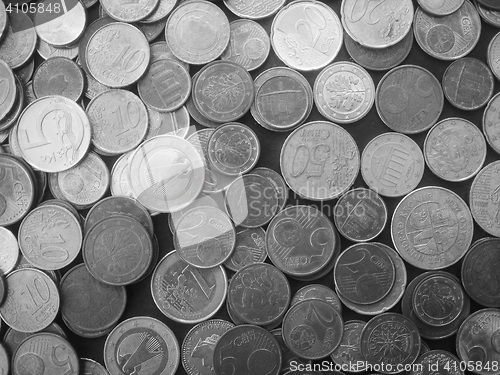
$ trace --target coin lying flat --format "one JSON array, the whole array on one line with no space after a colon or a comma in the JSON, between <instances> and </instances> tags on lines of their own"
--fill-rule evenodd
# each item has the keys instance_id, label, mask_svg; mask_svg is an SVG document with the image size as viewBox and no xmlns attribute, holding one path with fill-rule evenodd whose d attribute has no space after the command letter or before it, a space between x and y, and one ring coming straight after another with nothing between
<instances>
[{"instance_id":1,"label":"coin lying flat","mask_svg":"<svg viewBox=\"0 0 500 375\"><path fill-rule=\"evenodd\" d=\"M86 28L83 35L79 40L78 45L78 62L82 68L87 74L92 76L90 73L87 63L87 52L86 50L88 42L95 32L105 25L116 21L108 16L105 17L99 18L89 24Z\"/></svg>"},{"instance_id":2,"label":"coin lying flat","mask_svg":"<svg viewBox=\"0 0 500 375\"><path fill-rule=\"evenodd\" d=\"M176 251L172 251L161 260L154 271L151 281L151 292L154 301L160 311L169 318L177 322L189 324L199 323L215 315L224 302L227 292L227 276L222 266L206 269L200 269L190 265L180 258ZM185 293L188 289L190 293Z\"/></svg>"},{"instance_id":3,"label":"coin lying flat","mask_svg":"<svg viewBox=\"0 0 500 375\"><path fill-rule=\"evenodd\" d=\"M420 182L423 176L425 166L423 154L418 145L410 137L397 133L385 133L376 137L370 141L363 151L361 159L361 171L363 178L369 187L380 195L391 197L403 196L415 189Z\"/></svg>"},{"instance_id":4,"label":"coin lying flat","mask_svg":"<svg viewBox=\"0 0 500 375\"><path fill-rule=\"evenodd\" d=\"M150 62L152 63L157 60L166 58L167 59L172 59L182 63L188 72L190 69L188 64L178 59L172 52L167 42L163 41L161 41L150 44Z\"/></svg>"},{"instance_id":5,"label":"coin lying flat","mask_svg":"<svg viewBox=\"0 0 500 375\"><path fill-rule=\"evenodd\" d=\"M213 319L198 324L187 333L182 344L181 352L182 358L182 364L186 372L190 375L214 375L214 360L213 355L215 346L222 335L235 325L222 319Z\"/></svg>"},{"instance_id":6,"label":"coin lying flat","mask_svg":"<svg viewBox=\"0 0 500 375\"><path fill-rule=\"evenodd\" d=\"M500 124L497 120L498 114L499 109L500 111L500 94L496 94L489 102L483 113L482 126L483 132L488 143L492 149L496 152L500 154Z\"/></svg>"},{"instance_id":7,"label":"coin lying flat","mask_svg":"<svg viewBox=\"0 0 500 375\"><path fill-rule=\"evenodd\" d=\"M497 270L497 266L500 261L499 254L497 250L500 245L500 239L496 238L489 238L480 243L473 244L465 256L462 264L461 277L464 287L468 295L475 301L483 306L490 307L500 307L500 281Z\"/></svg>"},{"instance_id":8,"label":"coin lying flat","mask_svg":"<svg viewBox=\"0 0 500 375\"><path fill-rule=\"evenodd\" d=\"M265 239L265 231L261 226L256 228L238 228L236 231L236 242L234 250L230 256L224 263L225 266L232 271L235 272L250 264L263 263L267 257L267 253Z\"/></svg>"},{"instance_id":9,"label":"coin lying flat","mask_svg":"<svg viewBox=\"0 0 500 375\"><path fill-rule=\"evenodd\" d=\"M256 174L268 179L271 183L277 193L279 211L283 209L286 205L288 199L289 193L288 188L282 176L277 172L272 169L265 167L254 168L251 172L252 174Z\"/></svg>"},{"instance_id":10,"label":"coin lying flat","mask_svg":"<svg viewBox=\"0 0 500 375\"><path fill-rule=\"evenodd\" d=\"M94 375L109 375L108 371L99 363L91 359L85 358L81 358L80 361L80 370L83 374Z\"/></svg>"},{"instance_id":11,"label":"coin lying flat","mask_svg":"<svg viewBox=\"0 0 500 375\"><path fill-rule=\"evenodd\" d=\"M133 197L133 194L131 190L130 177L130 172L128 166L128 161L133 151L131 151L120 156L115 162L112 168L111 173L110 191L113 196L122 196Z\"/></svg>"},{"instance_id":12,"label":"coin lying flat","mask_svg":"<svg viewBox=\"0 0 500 375\"><path fill-rule=\"evenodd\" d=\"M230 28L228 18L219 7L207 1L201 0L197 0L193 2L184 2L177 7L169 16L165 30L165 38L174 55L179 59L189 64L195 64L199 65L208 63L219 57L228 46L230 35Z\"/></svg>"},{"instance_id":13,"label":"coin lying flat","mask_svg":"<svg viewBox=\"0 0 500 375\"><path fill-rule=\"evenodd\" d=\"M484 365L473 368L472 372L482 375L486 375L498 373L498 370L486 365L487 364L498 363L500 360L500 349L499 345L500 327L500 309L484 309L475 312L466 319L461 326L457 334L456 343L456 351L461 361L474 361L474 363Z\"/></svg>"},{"instance_id":14,"label":"coin lying flat","mask_svg":"<svg viewBox=\"0 0 500 375\"><path fill-rule=\"evenodd\" d=\"M333 61L339 52L342 45L343 35L342 25L336 13L326 4L312 0L305 1L299 0L290 3L279 11L273 21L271 28L271 44L278 58L291 68L303 71L308 71L321 69ZM303 32L307 30L312 33Z\"/></svg>"},{"instance_id":15,"label":"coin lying flat","mask_svg":"<svg viewBox=\"0 0 500 375\"><path fill-rule=\"evenodd\" d=\"M39 331L47 327L55 318L58 312L60 303L59 293L55 283L46 274L39 270L29 268L14 271L5 278L9 292L4 302L0 307L0 315L4 322L12 328L18 331L29 333Z\"/></svg>"},{"instance_id":16,"label":"coin lying flat","mask_svg":"<svg viewBox=\"0 0 500 375\"><path fill-rule=\"evenodd\" d=\"M479 14L483 21L492 26L496 27L500 27L500 10L496 10L489 8L486 7L480 3L476 0L474 2L474 3Z\"/></svg>"},{"instance_id":17,"label":"coin lying flat","mask_svg":"<svg viewBox=\"0 0 500 375\"><path fill-rule=\"evenodd\" d=\"M79 374L79 359L74 349L67 340L55 334L43 332L33 335L26 339L18 348L12 359L12 369L13 375L21 375L35 371L39 374L63 375L64 374Z\"/></svg>"},{"instance_id":18,"label":"coin lying flat","mask_svg":"<svg viewBox=\"0 0 500 375\"><path fill-rule=\"evenodd\" d=\"M368 48L381 49L394 45L403 39L410 30L414 14L413 3L409 0L400 1L396 0L390 0L380 3L364 2L360 4L355 0L347 0L342 3L341 9L342 23L345 30L355 41Z\"/></svg>"},{"instance_id":19,"label":"coin lying flat","mask_svg":"<svg viewBox=\"0 0 500 375\"><path fill-rule=\"evenodd\" d=\"M175 336L171 329L164 323L154 318L143 316L138 316L126 320L120 323L109 335L104 345L104 362L110 374L121 375L129 374L139 368L148 374L167 375L174 375L178 367L180 356L180 350L179 345Z\"/></svg>"},{"instance_id":20,"label":"coin lying flat","mask_svg":"<svg viewBox=\"0 0 500 375\"><path fill-rule=\"evenodd\" d=\"M351 123L359 120L366 116L372 107L375 97L375 87L372 79L368 72L356 64L348 62L337 62L330 65L320 72L317 77L314 84L314 100L319 111L323 116L332 121L340 123Z\"/></svg>"},{"instance_id":21,"label":"coin lying flat","mask_svg":"<svg viewBox=\"0 0 500 375\"><path fill-rule=\"evenodd\" d=\"M363 242L372 240L380 234L386 225L388 215L387 208L383 200L378 194L371 190L363 188L358 188L345 193L338 201L335 206L333 216L336 227L343 236L352 241L359 242Z\"/></svg>"},{"instance_id":22,"label":"coin lying flat","mask_svg":"<svg viewBox=\"0 0 500 375\"><path fill-rule=\"evenodd\" d=\"M479 3L484 6L495 10L500 10L500 5L494 0L478 0Z\"/></svg>"},{"instance_id":23,"label":"coin lying flat","mask_svg":"<svg viewBox=\"0 0 500 375\"><path fill-rule=\"evenodd\" d=\"M435 16L444 16L449 15L457 11L463 4L465 0L446 0L442 1L422 0L418 0L419 5L425 12Z\"/></svg>"},{"instance_id":24,"label":"coin lying flat","mask_svg":"<svg viewBox=\"0 0 500 375\"><path fill-rule=\"evenodd\" d=\"M8 24L9 22L5 6L6 5L2 3L1 5L0 3L0 41L5 36L4 34L7 29Z\"/></svg>"},{"instance_id":25,"label":"coin lying flat","mask_svg":"<svg viewBox=\"0 0 500 375\"><path fill-rule=\"evenodd\" d=\"M286 1L282 0L274 0L266 1L266 4L253 2L247 0L240 2L233 0L225 0L224 3L230 11L240 18L256 19L262 19L270 16L274 14L284 5Z\"/></svg>"},{"instance_id":26,"label":"coin lying flat","mask_svg":"<svg viewBox=\"0 0 500 375\"><path fill-rule=\"evenodd\" d=\"M481 228L491 235L500 237L500 214L499 210L500 180L500 161L495 161L482 169L474 179L471 187L469 199L472 215Z\"/></svg>"},{"instance_id":27,"label":"coin lying flat","mask_svg":"<svg viewBox=\"0 0 500 375\"><path fill-rule=\"evenodd\" d=\"M144 0L130 1L108 0L102 0L101 4L106 14L118 21L125 22L136 22L144 19L153 13L158 6L160 0Z\"/></svg>"},{"instance_id":28,"label":"coin lying flat","mask_svg":"<svg viewBox=\"0 0 500 375\"><path fill-rule=\"evenodd\" d=\"M65 57L71 59L77 58L78 54L78 46L73 46L70 48L58 48L51 45L39 38L37 41L36 49L39 55L45 60L54 57Z\"/></svg>"},{"instance_id":29,"label":"coin lying flat","mask_svg":"<svg viewBox=\"0 0 500 375\"><path fill-rule=\"evenodd\" d=\"M8 19L9 19L8 26L5 37L0 44L0 59L4 61L7 65L13 69L21 67L28 62L33 55L36 45L37 35L33 26L33 23L29 16L22 12L18 11L19 12L9 12Z\"/></svg>"},{"instance_id":30,"label":"coin lying flat","mask_svg":"<svg viewBox=\"0 0 500 375\"><path fill-rule=\"evenodd\" d=\"M481 20L476 9L469 0L465 0L461 7L456 11L448 16L438 17L426 13L419 7L415 13L414 26L415 38L420 47L428 54L435 58L443 60L454 60L465 56L472 51L479 39L481 31Z\"/></svg>"},{"instance_id":31,"label":"coin lying flat","mask_svg":"<svg viewBox=\"0 0 500 375\"><path fill-rule=\"evenodd\" d=\"M444 96L439 82L433 74L424 68L414 65L402 65L389 71L381 80L377 86L375 103L379 116L386 125L393 130L401 133L410 134L414 134L422 132L430 128L438 119L443 109L444 101Z\"/></svg>"},{"instance_id":32,"label":"coin lying flat","mask_svg":"<svg viewBox=\"0 0 500 375\"><path fill-rule=\"evenodd\" d=\"M493 37L488 47L487 60L489 66L496 78L500 80L500 62L499 58L500 54L500 33Z\"/></svg>"},{"instance_id":33,"label":"coin lying flat","mask_svg":"<svg viewBox=\"0 0 500 375\"><path fill-rule=\"evenodd\" d=\"M456 107L463 110L475 110L485 106L493 94L494 84L494 78L492 73L486 64L477 59L468 57L469 58L462 58L449 65L443 76L443 90L446 97L451 104Z\"/></svg>"},{"instance_id":34,"label":"coin lying flat","mask_svg":"<svg viewBox=\"0 0 500 375\"><path fill-rule=\"evenodd\" d=\"M357 320L345 321L341 344L340 344L331 355L331 359L338 365L350 365L355 364L355 369L358 363L362 363L364 359L361 352L361 347L360 343L362 331L366 325L365 322ZM355 372L361 372L358 368ZM349 367L350 371L351 367Z\"/></svg>"},{"instance_id":35,"label":"coin lying flat","mask_svg":"<svg viewBox=\"0 0 500 375\"><path fill-rule=\"evenodd\" d=\"M416 267L429 270L435 270L444 268L456 263L464 256L472 241L473 229L472 216L465 202L456 193L441 187L424 187L414 191L401 200L394 212L391 227L391 234L394 245L404 260Z\"/></svg>"},{"instance_id":36,"label":"coin lying flat","mask_svg":"<svg viewBox=\"0 0 500 375\"><path fill-rule=\"evenodd\" d=\"M16 99L16 95L17 91L16 86L16 81L12 69L4 61L0 59L0 75L2 91L2 95L0 97L0 121L7 116L14 106Z\"/></svg>"},{"instance_id":37,"label":"coin lying flat","mask_svg":"<svg viewBox=\"0 0 500 375\"><path fill-rule=\"evenodd\" d=\"M12 271L16 266L18 262L19 258L19 248L17 239L13 233L8 229L4 227L0 227L0 240L1 238L0 247L0 275L6 275Z\"/></svg>"},{"instance_id":38,"label":"coin lying flat","mask_svg":"<svg viewBox=\"0 0 500 375\"><path fill-rule=\"evenodd\" d=\"M214 373L217 375L227 374L231 370L234 374L243 375L278 375L280 371L282 361L281 356L281 351L278 342L272 334L263 328L251 325L239 325L224 333L217 343L214 350Z\"/></svg>"},{"instance_id":39,"label":"coin lying flat","mask_svg":"<svg viewBox=\"0 0 500 375\"><path fill-rule=\"evenodd\" d=\"M318 121L305 124L293 131L284 142L281 152L280 159L281 172L288 186L301 197L315 201L330 200L338 197L348 190L358 175L360 162L358 147L351 135L338 125L325 121Z\"/></svg>"},{"instance_id":40,"label":"coin lying flat","mask_svg":"<svg viewBox=\"0 0 500 375\"><path fill-rule=\"evenodd\" d=\"M311 360L303 359L293 353L287 346L284 341L282 334L282 328L278 328L270 331L277 340L281 350L282 356L282 362L280 374L288 373L290 369L292 363L299 365L305 364L311 364Z\"/></svg>"},{"instance_id":41,"label":"coin lying flat","mask_svg":"<svg viewBox=\"0 0 500 375\"><path fill-rule=\"evenodd\" d=\"M460 367L460 363L459 359L449 352L442 350L429 350L418 357L414 364L416 369L409 372L410 375L430 375L436 367L440 373L447 374L464 375L464 371Z\"/></svg>"},{"instance_id":42,"label":"coin lying flat","mask_svg":"<svg viewBox=\"0 0 500 375\"><path fill-rule=\"evenodd\" d=\"M185 139L190 129L190 120L188 111L185 106L182 106L173 112L161 112L154 110L149 107L146 107L148 114L148 127L145 139L149 139L159 135L168 135L166 134L175 135Z\"/></svg>"},{"instance_id":43,"label":"coin lying flat","mask_svg":"<svg viewBox=\"0 0 500 375\"><path fill-rule=\"evenodd\" d=\"M177 4L177 0L159 0L158 4L156 8L150 15L145 18L141 20L141 23L146 23L146 24L158 22L166 19L166 18L174 8Z\"/></svg>"},{"instance_id":44,"label":"coin lying flat","mask_svg":"<svg viewBox=\"0 0 500 375\"><path fill-rule=\"evenodd\" d=\"M439 177L445 180L454 182L463 181L472 178L481 169L486 158L486 142L483 135L476 125L466 120L458 118L449 118L438 122L428 133L424 145L424 154L426 162L430 170Z\"/></svg>"},{"instance_id":45,"label":"coin lying flat","mask_svg":"<svg viewBox=\"0 0 500 375\"><path fill-rule=\"evenodd\" d=\"M20 80L16 74L15 78L16 86L16 99L12 109L4 118L0 120L0 132L5 130L11 129L15 126L20 115L22 110L26 107L24 89Z\"/></svg>"},{"instance_id":46,"label":"coin lying flat","mask_svg":"<svg viewBox=\"0 0 500 375\"><path fill-rule=\"evenodd\" d=\"M7 352L9 356L13 356L17 350L20 345L29 337L38 332L32 333L26 333L17 331L11 328L9 328L5 333L3 340L3 343ZM51 323L51 324L39 332L42 332L52 333L60 336L64 338L67 338L62 328L56 323Z\"/></svg>"},{"instance_id":47,"label":"coin lying flat","mask_svg":"<svg viewBox=\"0 0 500 375\"><path fill-rule=\"evenodd\" d=\"M329 303L341 313L342 311L342 305L336 293L331 289L321 284L309 284L302 288L297 291L291 300L290 305L292 306L299 302L306 300L316 299L323 300Z\"/></svg>"},{"instance_id":48,"label":"coin lying flat","mask_svg":"<svg viewBox=\"0 0 500 375\"><path fill-rule=\"evenodd\" d=\"M10 372L10 361L9 357L5 348L1 343L0 346L0 370L2 374L9 374Z\"/></svg>"}]
</instances>

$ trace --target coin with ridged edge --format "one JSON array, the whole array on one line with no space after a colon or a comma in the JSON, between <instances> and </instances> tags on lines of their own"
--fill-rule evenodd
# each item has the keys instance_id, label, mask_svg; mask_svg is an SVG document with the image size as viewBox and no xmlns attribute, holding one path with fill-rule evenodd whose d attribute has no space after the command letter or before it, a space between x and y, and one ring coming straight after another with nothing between
<instances>
[{"instance_id":1,"label":"coin with ridged edge","mask_svg":"<svg viewBox=\"0 0 500 375\"><path fill-rule=\"evenodd\" d=\"M306 300L314 299L318 299L323 300L329 303L334 307L341 313L342 311L342 305L340 300L337 295L333 290L326 286L321 284L310 284L303 287L297 291L290 302L291 306L299 302Z\"/></svg>"},{"instance_id":2,"label":"coin with ridged edge","mask_svg":"<svg viewBox=\"0 0 500 375\"><path fill-rule=\"evenodd\" d=\"M439 1L427 0L417 0L419 5L425 12L433 15L438 17L443 16L449 15L457 11L463 4L465 0L443 0Z\"/></svg>"},{"instance_id":3,"label":"coin with ridged edge","mask_svg":"<svg viewBox=\"0 0 500 375\"><path fill-rule=\"evenodd\" d=\"M410 375L429 375L435 372L433 370L437 368L440 374L445 375L464 375L464 372L461 368L459 359L449 352L444 350L429 350L420 355L414 363L414 370L407 373Z\"/></svg>"},{"instance_id":4,"label":"coin with ridged edge","mask_svg":"<svg viewBox=\"0 0 500 375\"><path fill-rule=\"evenodd\" d=\"M234 250L228 259L224 262L224 266L230 270L236 272L249 264L262 263L267 259L267 252L265 240L265 231L261 226L256 228L236 228L236 242Z\"/></svg>"},{"instance_id":5,"label":"coin with ridged edge","mask_svg":"<svg viewBox=\"0 0 500 375\"><path fill-rule=\"evenodd\" d=\"M109 375L108 371L99 363L91 359L85 358L81 358L80 361L80 370L83 374L88 375Z\"/></svg>"},{"instance_id":6,"label":"coin with ridged edge","mask_svg":"<svg viewBox=\"0 0 500 375\"><path fill-rule=\"evenodd\" d=\"M331 359L337 364L343 366L349 366L350 372L361 372L363 367L359 366L365 359L361 353L361 347L360 343L362 331L366 325L366 322L358 320L345 321L342 339L340 344L337 348L331 355Z\"/></svg>"}]
</instances>

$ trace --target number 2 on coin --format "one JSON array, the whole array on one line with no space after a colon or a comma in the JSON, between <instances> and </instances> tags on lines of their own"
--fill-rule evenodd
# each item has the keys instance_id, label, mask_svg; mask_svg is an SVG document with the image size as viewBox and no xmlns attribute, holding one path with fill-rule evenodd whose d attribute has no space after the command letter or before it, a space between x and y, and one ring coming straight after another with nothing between
<instances>
[{"instance_id":1,"label":"number 2 on coin","mask_svg":"<svg viewBox=\"0 0 500 375\"><path fill-rule=\"evenodd\" d=\"M309 40L311 47L316 49L323 53L327 53L328 49L325 51L322 49L315 48L323 32L327 25L327 23L325 19L318 9L313 8L315 7L306 6L304 9L304 18L297 20L295 24L295 28L296 32L300 35L307 35L307 39Z\"/></svg>"}]
</instances>

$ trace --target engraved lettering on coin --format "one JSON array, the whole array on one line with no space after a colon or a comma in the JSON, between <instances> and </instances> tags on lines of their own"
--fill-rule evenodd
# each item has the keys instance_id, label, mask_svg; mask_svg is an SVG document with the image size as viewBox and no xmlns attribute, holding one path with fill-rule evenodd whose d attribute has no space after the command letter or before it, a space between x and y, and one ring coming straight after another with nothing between
<instances>
[{"instance_id":1,"label":"engraved lettering on coin","mask_svg":"<svg viewBox=\"0 0 500 375\"><path fill-rule=\"evenodd\" d=\"M495 161L482 169L475 178L472 184L470 192L470 205L472 214L476 222L488 233L494 236L500 236L500 161Z\"/></svg>"}]
</instances>

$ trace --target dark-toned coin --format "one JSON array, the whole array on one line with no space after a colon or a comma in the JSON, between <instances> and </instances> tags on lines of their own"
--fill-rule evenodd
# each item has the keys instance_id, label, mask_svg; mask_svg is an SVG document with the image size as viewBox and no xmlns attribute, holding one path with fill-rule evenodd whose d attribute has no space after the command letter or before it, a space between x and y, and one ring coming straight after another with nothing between
<instances>
[{"instance_id":1,"label":"dark-toned coin","mask_svg":"<svg viewBox=\"0 0 500 375\"><path fill-rule=\"evenodd\" d=\"M139 370L145 374L166 375L174 375L178 367L180 356L180 350L178 342L172 330L164 323L154 318L143 316L138 316L126 320L122 322L114 328L107 338L104 347L104 360L106 367L111 374L116 375L128 375Z\"/></svg>"},{"instance_id":2,"label":"dark-toned coin","mask_svg":"<svg viewBox=\"0 0 500 375\"><path fill-rule=\"evenodd\" d=\"M21 67L31 59L34 53L36 45L37 37L33 23L29 16L25 13L20 11L13 11L8 14L9 21L5 37L0 44L0 59L13 69Z\"/></svg>"},{"instance_id":3,"label":"dark-toned coin","mask_svg":"<svg viewBox=\"0 0 500 375\"><path fill-rule=\"evenodd\" d=\"M214 371L216 375L222 375L231 373L241 375L278 375L280 371L282 360L280 347L275 337L269 332L263 328L252 325L239 325L224 333L217 343L214 350Z\"/></svg>"},{"instance_id":4,"label":"dark-toned coin","mask_svg":"<svg viewBox=\"0 0 500 375\"><path fill-rule=\"evenodd\" d=\"M453 13L460 9L464 2L464 0L446 0L442 1L426 0L417 0L419 5L425 12L438 17L448 15Z\"/></svg>"},{"instance_id":5,"label":"dark-toned coin","mask_svg":"<svg viewBox=\"0 0 500 375\"><path fill-rule=\"evenodd\" d=\"M384 313L373 318L367 323L361 334L361 352L368 364L373 365L379 365L384 364L380 371L381 373L392 374L400 372L399 366L411 364L417 359L420 349L420 338L418 329L412 321L400 314L394 313Z\"/></svg>"},{"instance_id":6,"label":"dark-toned coin","mask_svg":"<svg viewBox=\"0 0 500 375\"><path fill-rule=\"evenodd\" d=\"M0 276L0 306L2 305L5 299L7 290L6 283L4 278L1 274Z\"/></svg>"},{"instance_id":7,"label":"dark-toned coin","mask_svg":"<svg viewBox=\"0 0 500 375\"><path fill-rule=\"evenodd\" d=\"M180 258L176 251L172 251L161 260L154 271L151 281L151 292L154 301L160 311L169 318L178 322L189 324L199 323L215 315L224 302L227 292L227 276L222 266L205 269L193 267Z\"/></svg>"},{"instance_id":8,"label":"dark-toned coin","mask_svg":"<svg viewBox=\"0 0 500 375\"><path fill-rule=\"evenodd\" d=\"M429 375L438 373L442 375L464 375L463 366L455 356L448 351L440 350L431 350L420 355L414 363L413 370L407 373L410 375Z\"/></svg>"},{"instance_id":9,"label":"dark-toned coin","mask_svg":"<svg viewBox=\"0 0 500 375\"><path fill-rule=\"evenodd\" d=\"M190 115L195 121L197 123L203 126L212 128L216 128L221 125L220 123L212 121L203 116L200 112L196 107L194 102L193 95L190 95L186 103L186 107ZM194 86L198 73L196 73L192 78L192 86Z\"/></svg>"},{"instance_id":10,"label":"dark-toned coin","mask_svg":"<svg viewBox=\"0 0 500 375\"><path fill-rule=\"evenodd\" d=\"M136 220L128 216L112 216L102 220L88 231L83 244L82 253L84 261L89 271L97 280L110 285L128 285L140 280L151 264L153 254L152 241L149 232Z\"/></svg>"},{"instance_id":11,"label":"dark-toned coin","mask_svg":"<svg viewBox=\"0 0 500 375\"><path fill-rule=\"evenodd\" d=\"M331 354L339 345L341 341L343 333L343 321L340 313L330 303L320 300L305 300L294 305L288 310L283 321L282 330L285 343L295 354L303 358L312 360L319 359Z\"/></svg>"},{"instance_id":12,"label":"dark-toned coin","mask_svg":"<svg viewBox=\"0 0 500 375\"><path fill-rule=\"evenodd\" d=\"M259 175L251 174L247 174L235 180L229 187L226 193L225 202L228 213L235 224L243 227L254 228L262 226L268 223L274 216L278 210L278 199L276 190L269 180Z\"/></svg>"},{"instance_id":13,"label":"dark-toned coin","mask_svg":"<svg viewBox=\"0 0 500 375\"><path fill-rule=\"evenodd\" d=\"M357 304L373 304L384 298L392 288L395 280L395 266L388 254L383 249L371 243L353 245L341 253L335 265L334 272L334 277L336 285L339 291L344 297Z\"/></svg>"},{"instance_id":14,"label":"dark-toned coin","mask_svg":"<svg viewBox=\"0 0 500 375\"><path fill-rule=\"evenodd\" d=\"M325 301L329 303L334 307L341 313L342 311L342 305L339 298L335 292L330 288L324 285L320 284L310 284L303 287L296 292L292 299L290 304L294 305L299 302L306 300L317 299Z\"/></svg>"},{"instance_id":15,"label":"dark-toned coin","mask_svg":"<svg viewBox=\"0 0 500 375\"><path fill-rule=\"evenodd\" d=\"M294 277L311 277L320 271L333 260L338 240L333 225L325 215L313 206L292 206L285 209L277 214L269 225L266 234L266 242L269 257L275 266L288 275Z\"/></svg>"},{"instance_id":16,"label":"dark-toned coin","mask_svg":"<svg viewBox=\"0 0 500 375\"><path fill-rule=\"evenodd\" d=\"M473 244L464 258L461 271L461 277L463 285L467 293L473 300L482 305L488 307L500 307L500 276L498 272L498 268L500 264L500 239L496 238L486 238L481 242Z\"/></svg>"},{"instance_id":17,"label":"dark-toned coin","mask_svg":"<svg viewBox=\"0 0 500 375\"><path fill-rule=\"evenodd\" d=\"M28 83L31 79L34 71L35 61L33 57L29 62L18 68L14 71L15 75L19 78L21 84L24 85Z\"/></svg>"},{"instance_id":18,"label":"dark-toned coin","mask_svg":"<svg viewBox=\"0 0 500 375\"><path fill-rule=\"evenodd\" d=\"M274 329L270 331L274 336L278 342L281 350L282 356L282 362L280 374L288 373L291 367L292 363L297 365L297 366L310 364L312 360L308 360L301 358L293 353L286 345L282 335L282 328L277 328L279 329Z\"/></svg>"},{"instance_id":19,"label":"dark-toned coin","mask_svg":"<svg viewBox=\"0 0 500 375\"><path fill-rule=\"evenodd\" d=\"M457 334L456 341L456 351L460 360L466 363L472 363L476 365L471 368L472 372L482 375L490 375L498 373L498 366L491 366L500 362L500 310L491 308L477 311L468 317L461 326Z\"/></svg>"},{"instance_id":20,"label":"dark-toned coin","mask_svg":"<svg viewBox=\"0 0 500 375\"><path fill-rule=\"evenodd\" d=\"M108 371L99 363L91 359L85 358L81 358L80 361L80 371L82 375L109 375Z\"/></svg>"},{"instance_id":21,"label":"dark-toned coin","mask_svg":"<svg viewBox=\"0 0 500 375\"><path fill-rule=\"evenodd\" d=\"M76 352L70 343L64 338L56 334L43 332L35 334L26 339L18 348L12 359L12 369L13 375L22 375L31 373L56 375L79 374L79 359Z\"/></svg>"},{"instance_id":22,"label":"dark-toned coin","mask_svg":"<svg viewBox=\"0 0 500 375\"><path fill-rule=\"evenodd\" d=\"M265 240L265 230L260 227L255 228L236 228L236 242L234 250L230 257L223 263L227 268L235 272L250 264L263 263L267 257L267 252Z\"/></svg>"},{"instance_id":23,"label":"dark-toned coin","mask_svg":"<svg viewBox=\"0 0 500 375\"><path fill-rule=\"evenodd\" d=\"M444 74L442 83L444 94L449 102L454 106L463 110L475 110L485 106L493 94L494 86L494 78L492 72L486 64L475 58L466 57L468 58L462 58L450 64Z\"/></svg>"},{"instance_id":24,"label":"dark-toned coin","mask_svg":"<svg viewBox=\"0 0 500 375\"><path fill-rule=\"evenodd\" d=\"M357 242L363 242L372 240L380 234L386 225L388 213L386 205L380 196L372 190L363 188L358 188L350 191L343 195L335 205L333 218L336 226L340 233L349 240Z\"/></svg>"},{"instance_id":25,"label":"dark-toned coin","mask_svg":"<svg viewBox=\"0 0 500 375\"><path fill-rule=\"evenodd\" d=\"M444 97L441 85L434 75L424 68L414 65L404 65L393 69L386 74L381 80L377 86L375 102L378 114L384 123L393 130L401 133L410 134L414 134L422 132L430 128L438 119L443 109L444 101Z\"/></svg>"},{"instance_id":26,"label":"dark-toned coin","mask_svg":"<svg viewBox=\"0 0 500 375\"><path fill-rule=\"evenodd\" d=\"M500 4L495 0L477 0L480 4L488 8L496 10L500 10Z\"/></svg>"},{"instance_id":27,"label":"dark-toned coin","mask_svg":"<svg viewBox=\"0 0 500 375\"><path fill-rule=\"evenodd\" d=\"M182 364L188 375L214 375L214 358L213 356L215 347L221 336L235 325L222 319L214 319L200 323L191 329L186 335L181 348Z\"/></svg>"},{"instance_id":28,"label":"dark-toned coin","mask_svg":"<svg viewBox=\"0 0 500 375\"><path fill-rule=\"evenodd\" d=\"M342 340L340 344L331 355L332 360L338 365L343 366L349 366L350 372L359 372L364 370L360 365L365 360L361 352L361 334L366 324L364 321L356 320L352 320L344 322L344 326Z\"/></svg>"},{"instance_id":29,"label":"dark-toned coin","mask_svg":"<svg viewBox=\"0 0 500 375\"><path fill-rule=\"evenodd\" d=\"M228 61L216 61L202 68L193 86L193 96L194 104L202 115L210 120L221 123L225 123L238 120L250 109L254 99L254 87L253 80L249 73L241 66L235 63Z\"/></svg>"},{"instance_id":30,"label":"dark-toned coin","mask_svg":"<svg viewBox=\"0 0 500 375\"><path fill-rule=\"evenodd\" d=\"M101 283L90 274L84 264L79 264L67 272L62 279L60 284L61 302L61 313L65 321L70 323L68 327L76 326L79 331L102 332L111 328L117 323L125 309L127 298L125 287L121 286L114 286Z\"/></svg>"},{"instance_id":31,"label":"dark-toned coin","mask_svg":"<svg viewBox=\"0 0 500 375\"><path fill-rule=\"evenodd\" d=\"M500 27L500 10L496 10L489 8L488 8L481 4L476 0L474 0L474 4L476 7L479 14L483 21L492 26L498 28Z\"/></svg>"},{"instance_id":32,"label":"dark-toned coin","mask_svg":"<svg viewBox=\"0 0 500 375\"><path fill-rule=\"evenodd\" d=\"M228 295L228 301L233 313L245 323L263 326L270 325L275 322L281 320L287 310L291 297L291 291L289 283L285 275L272 265L264 264L251 264L238 271L232 278L229 284Z\"/></svg>"},{"instance_id":33,"label":"dark-toned coin","mask_svg":"<svg viewBox=\"0 0 500 375\"><path fill-rule=\"evenodd\" d=\"M283 178L279 173L272 169L264 167L260 167L252 169L251 173L259 175L268 179L274 187L277 193L278 199L278 204L279 210L282 210L285 206L287 202L289 195L289 190Z\"/></svg>"}]
</instances>

